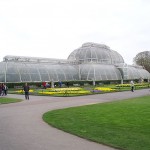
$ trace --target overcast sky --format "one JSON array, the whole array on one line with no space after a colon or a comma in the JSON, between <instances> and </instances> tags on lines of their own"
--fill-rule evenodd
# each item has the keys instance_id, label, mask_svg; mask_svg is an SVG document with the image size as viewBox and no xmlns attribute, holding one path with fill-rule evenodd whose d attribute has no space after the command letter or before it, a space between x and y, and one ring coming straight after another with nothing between
<instances>
[{"instance_id":1,"label":"overcast sky","mask_svg":"<svg viewBox=\"0 0 150 150\"><path fill-rule=\"evenodd\" d=\"M106 45L121 54L127 64L132 64L134 56L140 52L150 50L150 0L0 0L0 61L2 61L3 57L7 55L28 56L36 57L59 58L66 59L71 52L79 47L86 42L93 42Z\"/></svg>"}]
</instances>

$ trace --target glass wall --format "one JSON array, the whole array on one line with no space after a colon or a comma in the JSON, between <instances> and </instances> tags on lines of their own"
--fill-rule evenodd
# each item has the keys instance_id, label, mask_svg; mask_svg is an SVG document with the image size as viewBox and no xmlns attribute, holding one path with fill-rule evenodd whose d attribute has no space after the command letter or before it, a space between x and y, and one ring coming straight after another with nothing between
<instances>
[{"instance_id":1,"label":"glass wall","mask_svg":"<svg viewBox=\"0 0 150 150\"><path fill-rule=\"evenodd\" d=\"M37 63L19 62L1 62L0 65L0 82L32 82L51 81L62 81L75 80L79 80L79 77L77 69L72 65L66 64L59 64L41 63Z\"/></svg>"},{"instance_id":2,"label":"glass wall","mask_svg":"<svg viewBox=\"0 0 150 150\"><path fill-rule=\"evenodd\" d=\"M83 46L75 50L69 55L68 60L75 60L80 62L81 63L95 62L103 64L113 64L124 63L123 57L117 52L113 50L111 50L108 46L100 44L92 43L86 43L82 45Z\"/></svg>"},{"instance_id":3,"label":"glass wall","mask_svg":"<svg viewBox=\"0 0 150 150\"><path fill-rule=\"evenodd\" d=\"M81 80L96 80L94 81L99 80L121 80L122 78L120 71L114 66L113 65L109 65L93 64L83 64L79 66L81 67L80 68L79 71L80 69Z\"/></svg>"},{"instance_id":4,"label":"glass wall","mask_svg":"<svg viewBox=\"0 0 150 150\"><path fill-rule=\"evenodd\" d=\"M12 56L5 56L3 62L0 62L0 82L32 82L55 81L65 81L88 80L93 80L97 81L110 80L128 80L141 79L139 78L146 79L150 79L150 73L141 67L139 66L130 66L124 63L123 57L117 52L111 49L107 46L102 44L90 43L85 43L79 48L75 50L69 55L68 59L63 59L41 58L32 57Z\"/></svg>"}]
</instances>

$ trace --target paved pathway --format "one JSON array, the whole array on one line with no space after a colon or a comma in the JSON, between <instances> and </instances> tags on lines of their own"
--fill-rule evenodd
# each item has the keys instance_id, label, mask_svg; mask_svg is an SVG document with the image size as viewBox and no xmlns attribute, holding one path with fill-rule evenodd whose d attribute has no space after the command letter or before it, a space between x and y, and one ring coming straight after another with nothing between
<instances>
[{"instance_id":1,"label":"paved pathway","mask_svg":"<svg viewBox=\"0 0 150 150\"><path fill-rule=\"evenodd\" d=\"M68 107L85 105L89 104L106 102L115 100L119 100L146 95L150 95L149 89L143 89L145 90L140 90L133 92L127 91L129 92L121 92L105 94L93 95L88 96L72 97L59 97L37 96L30 96L30 100L24 100L23 102L8 104L0 105L0 150L114 150L114 148L92 142L64 132L51 127L45 123L42 119L42 115L49 110L51 110ZM24 95L13 95L13 94L6 97L12 97L24 99Z\"/></svg>"}]
</instances>

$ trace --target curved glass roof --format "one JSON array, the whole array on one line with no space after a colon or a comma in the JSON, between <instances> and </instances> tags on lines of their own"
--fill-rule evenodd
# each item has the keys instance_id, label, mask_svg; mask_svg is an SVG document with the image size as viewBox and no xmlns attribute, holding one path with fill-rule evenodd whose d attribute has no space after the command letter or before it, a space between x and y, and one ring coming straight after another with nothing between
<instances>
[{"instance_id":1,"label":"curved glass roof","mask_svg":"<svg viewBox=\"0 0 150 150\"><path fill-rule=\"evenodd\" d=\"M75 50L69 55L68 60L72 60L77 61L81 63L93 62L97 63L106 64L115 64L124 63L123 57L117 52L113 50L111 50L108 46L100 44L92 43L86 43L82 45L83 46Z\"/></svg>"},{"instance_id":2,"label":"curved glass roof","mask_svg":"<svg viewBox=\"0 0 150 150\"><path fill-rule=\"evenodd\" d=\"M51 81L62 81L75 80L79 80L78 73L76 69L73 65L67 64L56 64L42 63L38 63L12 62L1 62L0 65L0 81L3 82L32 82Z\"/></svg>"},{"instance_id":3,"label":"curved glass roof","mask_svg":"<svg viewBox=\"0 0 150 150\"><path fill-rule=\"evenodd\" d=\"M96 80L94 81L99 80L121 80L122 78L120 71L114 66L112 65L108 65L92 64L84 64L80 65L80 70L79 68L81 79L82 80Z\"/></svg>"},{"instance_id":4,"label":"curved glass roof","mask_svg":"<svg viewBox=\"0 0 150 150\"><path fill-rule=\"evenodd\" d=\"M127 79L130 80L138 79L142 78L145 79L150 79L150 73L144 69L142 68L128 67L127 72Z\"/></svg>"},{"instance_id":5,"label":"curved glass roof","mask_svg":"<svg viewBox=\"0 0 150 150\"><path fill-rule=\"evenodd\" d=\"M3 62L0 62L0 82L11 82L9 83L18 82L35 82L52 81L56 82L57 81L66 81L87 80L93 80L97 81L110 80L131 80L143 78L144 79L150 79L150 73L141 67L139 66L130 66L124 63L122 56L118 52L111 50L108 46L100 44L92 43L85 43L79 48L75 50L69 55L68 59L64 59L42 58L33 57L15 56L5 56Z\"/></svg>"},{"instance_id":6,"label":"curved glass roof","mask_svg":"<svg viewBox=\"0 0 150 150\"><path fill-rule=\"evenodd\" d=\"M120 67L118 67L122 74L124 80L131 80L143 78L144 79L150 79L150 73L146 70L142 68L144 67L140 66L134 66L130 65L126 65L119 68Z\"/></svg>"}]
</instances>

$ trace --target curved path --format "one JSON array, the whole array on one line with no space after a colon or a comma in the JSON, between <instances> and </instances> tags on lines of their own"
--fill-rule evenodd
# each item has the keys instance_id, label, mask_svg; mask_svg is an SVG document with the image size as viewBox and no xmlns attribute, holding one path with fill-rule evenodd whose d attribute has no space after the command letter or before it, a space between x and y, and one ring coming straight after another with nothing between
<instances>
[{"instance_id":1,"label":"curved path","mask_svg":"<svg viewBox=\"0 0 150 150\"><path fill-rule=\"evenodd\" d=\"M103 94L86 96L74 97L59 97L37 96L30 96L30 100L25 100L21 102L17 103L8 104L0 105L0 150L114 150L114 148L92 142L64 132L51 127L42 120L42 116L46 111L62 108L77 106L86 105L96 103L109 102L107 101L119 100L146 95L149 95L150 93L149 89L143 89L145 90L140 90L133 92L127 91L129 92L122 92ZM24 99L24 95L13 95L13 94L6 97L12 97L17 98Z\"/></svg>"}]
</instances>

